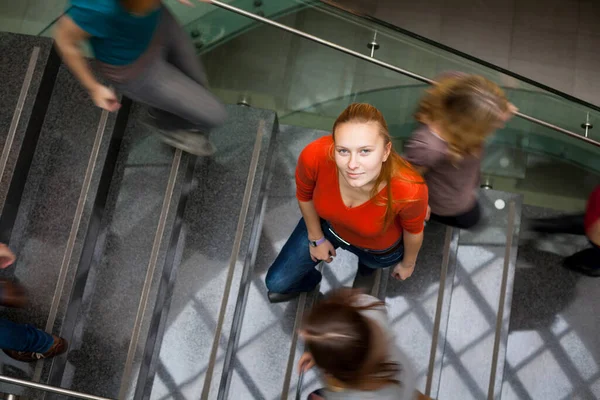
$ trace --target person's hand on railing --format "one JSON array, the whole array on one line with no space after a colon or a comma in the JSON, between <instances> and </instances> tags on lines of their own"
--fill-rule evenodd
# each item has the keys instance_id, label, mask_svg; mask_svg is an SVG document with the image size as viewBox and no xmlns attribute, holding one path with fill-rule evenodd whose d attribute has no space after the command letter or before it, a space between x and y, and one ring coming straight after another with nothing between
<instances>
[{"instance_id":1,"label":"person's hand on railing","mask_svg":"<svg viewBox=\"0 0 600 400\"><path fill-rule=\"evenodd\" d=\"M504 119L504 122L506 122L512 118L514 116L515 116L518 111L518 109L514 104L510 103L508 105L508 110L503 119Z\"/></svg>"},{"instance_id":2,"label":"person's hand on railing","mask_svg":"<svg viewBox=\"0 0 600 400\"><path fill-rule=\"evenodd\" d=\"M0 243L0 269L3 269L8 267L13 264L16 259L16 257L14 253L10 250L8 246L2 243Z\"/></svg>"},{"instance_id":3,"label":"person's hand on railing","mask_svg":"<svg viewBox=\"0 0 600 400\"><path fill-rule=\"evenodd\" d=\"M315 366L315 362L312 356L309 352L304 352L299 361L298 362L298 369L299 373L308 371L310 369Z\"/></svg>"}]
</instances>

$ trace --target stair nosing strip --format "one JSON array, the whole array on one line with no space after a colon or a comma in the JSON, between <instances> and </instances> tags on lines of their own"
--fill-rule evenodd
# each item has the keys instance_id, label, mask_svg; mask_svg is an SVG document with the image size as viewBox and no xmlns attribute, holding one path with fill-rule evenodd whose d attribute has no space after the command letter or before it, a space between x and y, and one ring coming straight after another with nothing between
<instances>
[{"instance_id":1,"label":"stair nosing strip","mask_svg":"<svg viewBox=\"0 0 600 400\"><path fill-rule=\"evenodd\" d=\"M86 170L70 232L60 269L45 329L45 331L51 333L53 329L65 284L76 241L89 192L100 149L106 128L109 112L103 109L98 125L94 142ZM41 377L44 360L39 360L36 365L33 380L35 382L39 381Z\"/></svg>"},{"instance_id":2,"label":"stair nosing strip","mask_svg":"<svg viewBox=\"0 0 600 400\"><path fill-rule=\"evenodd\" d=\"M262 147L262 142L265 129L265 123L262 119L259 123L256 136L243 198L237 224L236 233L230 257L228 270L214 337L201 396L201 399L207 400L210 392L210 388L216 362L217 354L219 347L219 342L224 322L235 269L238 259L249 207L252 195L256 173L258 166L258 162Z\"/></svg>"},{"instance_id":3,"label":"stair nosing strip","mask_svg":"<svg viewBox=\"0 0 600 400\"><path fill-rule=\"evenodd\" d=\"M441 313L444 302L445 289L449 263L450 263L450 248L452 245L453 232L454 228L447 226L446 230L443 257L442 262L436 309L430 352L430 357L428 366L428 370L425 393L428 397L431 393L433 381L433 376L435 369L435 362L440 333L441 317Z\"/></svg>"},{"instance_id":4,"label":"stair nosing strip","mask_svg":"<svg viewBox=\"0 0 600 400\"><path fill-rule=\"evenodd\" d=\"M516 210L516 205L514 200L509 202L508 219L508 224L506 232L506 244L505 248L503 272L501 286L500 295L498 303L498 309L492 360L491 365L490 377L488 389L488 400L494 400L495 386L500 346L500 341L502 334L502 328L504 316L504 310L506 301L508 280L508 275L511 263L510 260L514 233Z\"/></svg>"},{"instance_id":5,"label":"stair nosing strip","mask_svg":"<svg viewBox=\"0 0 600 400\"><path fill-rule=\"evenodd\" d=\"M291 378L295 357L297 345L298 337L298 330L302 321L304 314L306 304L307 294L305 291L300 296L298 303L294 325L293 329L289 355L281 394L281 400L287 400L291 383Z\"/></svg>"},{"instance_id":6,"label":"stair nosing strip","mask_svg":"<svg viewBox=\"0 0 600 400\"><path fill-rule=\"evenodd\" d=\"M233 362L236 356L243 323L243 319L247 305L248 295L254 270L265 215L267 211L267 206L273 173L275 157L275 152L278 145L276 138L279 131L279 124L276 116L270 139L270 143L268 148L265 167L257 201L258 207L256 214L258 220L254 219L249 247L250 251L246 258L238 292L238 297L234 311L229 339L223 360L223 372L217 395L217 400L222 400L227 398L231 382L231 374Z\"/></svg>"},{"instance_id":7,"label":"stair nosing strip","mask_svg":"<svg viewBox=\"0 0 600 400\"><path fill-rule=\"evenodd\" d=\"M19 95L13 116L0 158L0 182L3 180L8 158L11 152L16 134L21 118L23 109L31 84L41 49L39 46L35 46L32 51L29 61L25 76ZM2 199L2 203L0 205L0 212L3 211L5 199Z\"/></svg>"},{"instance_id":8,"label":"stair nosing strip","mask_svg":"<svg viewBox=\"0 0 600 400\"><path fill-rule=\"evenodd\" d=\"M298 340L298 332L302 323L302 320L306 311L306 300L311 296L312 301L310 304L309 308L312 308L319 300L319 296L321 283L320 282L314 290L309 293L303 292L300 297L297 308L292 334L292 338L284 382L282 389L281 400L287 400L289 396L289 392L291 384L291 380ZM298 378L296 394L296 399L299 393L301 394L304 375L300 374ZM315 268L322 274L324 267L324 262L320 262Z\"/></svg>"},{"instance_id":9,"label":"stair nosing strip","mask_svg":"<svg viewBox=\"0 0 600 400\"><path fill-rule=\"evenodd\" d=\"M119 390L118 399L124 399L129 388L134 359L141 331L141 328L148 304L150 292L158 260L159 253L169 212L171 205L173 194L182 157L182 150L177 149L174 154L167 186L159 219L145 279L142 291L138 305L138 309L132 333L132 337L129 346L124 370L121 381L121 385Z\"/></svg>"}]
</instances>

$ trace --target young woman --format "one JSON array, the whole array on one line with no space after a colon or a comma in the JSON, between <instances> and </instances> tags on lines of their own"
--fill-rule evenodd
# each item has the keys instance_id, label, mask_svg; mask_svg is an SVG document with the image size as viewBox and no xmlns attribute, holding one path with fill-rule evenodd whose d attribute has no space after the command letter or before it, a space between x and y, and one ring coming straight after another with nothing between
<instances>
[{"instance_id":1,"label":"young woman","mask_svg":"<svg viewBox=\"0 0 600 400\"><path fill-rule=\"evenodd\" d=\"M305 343L305 352L299 362L298 371L305 371L316 365L322 373L326 387L313 393L308 399L346 400L359 399L386 400L401 400L416 399L418 394L415 390L415 375L407 358L396 346L393 332L388 323L385 304L374 297L349 289L342 289L332 294L313 308L307 316L298 334Z\"/></svg>"},{"instance_id":2,"label":"young woman","mask_svg":"<svg viewBox=\"0 0 600 400\"><path fill-rule=\"evenodd\" d=\"M447 225L468 229L477 224L480 218L480 209L477 199L477 190L479 186L481 162L486 138L499 128L516 112L516 108L508 102L502 90L494 83L480 76L453 73L442 76L421 100L415 117L421 124L405 147L405 156L423 175L429 188L429 204L431 208L431 219Z\"/></svg>"},{"instance_id":3,"label":"young woman","mask_svg":"<svg viewBox=\"0 0 600 400\"><path fill-rule=\"evenodd\" d=\"M309 144L302 152L299 158L296 173L297 196L302 218L267 273L266 282L271 302L287 301L302 292L311 291L321 281L321 273L314 268L320 261L331 262L338 247L346 249L359 257L359 274L368 275L376 268L395 266L393 274L396 279L407 279L413 273L423 238L423 230L427 212L427 187L418 173L393 150L386 122L379 110L369 104L351 104L335 121L331 135L320 138Z\"/></svg>"},{"instance_id":4,"label":"young woman","mask_svg":"<svg viewBox=\"0 0 600 400\"><path fill-rule=\"evenodd\" d=\"M106 81L127 97L145 104L151 108L148 120L158 131L164 142L196 155L211 155L215 150L204 135L213 128L222 124L226 118L224 106L209 92L205 74L191 42L169 11L162 5L160 0L71 0L68 12L59 20L55 33L56 44L65 62L88 92L97 106L109 111L116 111L120 106L115 92L96 79L81 51L81 43L88 41L94 53L96 68ZM190 1L179 0L179 2L190 5Z\"/></svg>"}]
</instances>

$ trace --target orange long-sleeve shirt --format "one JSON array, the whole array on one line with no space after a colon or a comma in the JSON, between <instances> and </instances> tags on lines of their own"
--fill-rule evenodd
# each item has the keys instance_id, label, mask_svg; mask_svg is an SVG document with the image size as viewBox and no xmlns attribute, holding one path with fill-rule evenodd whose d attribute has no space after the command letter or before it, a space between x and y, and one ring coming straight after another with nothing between
<instances>
[{"instance_id":1,"label":"orange long-sleeve shirt","mask_svg":"<svg viewBox=\"0 0 600 400\"><path fill-rule=\"evenodd\" d=\"M337 234L353 245L363 248L381 250L391 247L402 237L403 230L415 234L423 231L428 202L428 189L420 175L415 171L403 171L402 176L393 178L391 183L394 202L395 221L388 228L384 230L385 201L386 187L376 197L356 207L347 207L343 202L339 187L337 166L331 156L333 137L329 134L314 141L304 148L299 158L296 170L296 196L299 201L307 202L312 200L318 215L322 218L330 222Z\"/></svg>"}]
</instances>

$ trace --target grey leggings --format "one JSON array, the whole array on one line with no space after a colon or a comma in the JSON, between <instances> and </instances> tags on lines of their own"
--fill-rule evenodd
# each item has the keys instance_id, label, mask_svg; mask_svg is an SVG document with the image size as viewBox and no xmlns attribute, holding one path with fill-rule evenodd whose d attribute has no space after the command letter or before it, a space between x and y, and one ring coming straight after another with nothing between
<instances>
[{"instance_id":1,"label":"grey leggings","mask_svg":"<svg viewBox=\"0 0 600 400\"><path fill-rule=\"evenodd\" d=\"M133 100L147 105L152 108L152 115L156 118L155 122L159 128L168 130L181 129L195 129L205 132L222 124L226 118L225 108L219 100L209 91L206 75L193 46L189 38L169 11L164 7L160 29L163 36L161 40L162 46L160 55L145 65L142 72L133 79L121 83L111 82L119 92Z\"/></svg>"}]
</instances>

